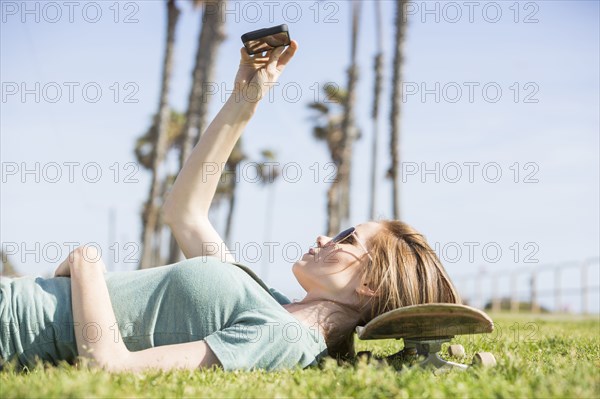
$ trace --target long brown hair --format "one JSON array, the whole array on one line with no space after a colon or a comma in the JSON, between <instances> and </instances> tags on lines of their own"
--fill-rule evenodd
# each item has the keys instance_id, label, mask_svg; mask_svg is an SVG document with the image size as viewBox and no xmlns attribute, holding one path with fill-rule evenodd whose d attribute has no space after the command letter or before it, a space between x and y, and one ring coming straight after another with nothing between
<instances>
[{"instance_id":1,"label":"long brown hair","mask_svg":"<svg viewBox=\"0 0 600 399\"><path fill-rule=\"evenodd\" d=\"M343 360L355 357L354 340L354 331L357 325L364 325L375 317L391 310L406 306L427 303L461 303L461 299L438 257L428 244L424 236L405 223L395 220L380 220L381 230L367 243L372 259L362 273L360 282L376 292L376 296L367 298L358 298L361 305L355 306L334 301L341 309L331 314L322 327L328 350L329 356Z\"/></svg>"}]
</instances>

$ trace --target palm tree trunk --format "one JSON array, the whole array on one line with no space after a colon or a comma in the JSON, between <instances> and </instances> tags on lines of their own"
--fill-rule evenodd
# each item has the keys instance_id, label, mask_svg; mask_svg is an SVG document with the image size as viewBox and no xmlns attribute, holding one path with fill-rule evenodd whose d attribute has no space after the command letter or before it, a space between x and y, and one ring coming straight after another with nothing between
<instances>
[{"instance_id":1,"label":"palm tree trunk","mask_svg":"<svg viewBox=\"0 0 600 399\"><path fill-rule=\"evenodd\" d=\"M193 74L192 87L189 98L179 162L180 171L189 156L204 130L205 124L205 118L208 106L208 99L205 92L206 84L214 81L214 67L216 63L218 48L225 38L224 25L225 19L223 13L225 9L226 0L203 1L205 7L202 16L202 23L196 57L196 61ZM170 245L169 263L177 262L183 257L174 237L171 234Z\"/></svg>"},{"instance_id":2,"label":"palm tree trunk","mask_svg":"<svg viewBox=\"0 0 600 399\"><path fill-rule=\"evenodd\" d=\"M356 62L356 52L359 21L361 2L354 0L352 3L352 13L351 62L348 73L347 97L344 106L344 117L342 123L342 130L343 138L341 162L338 176L339 180L340 197L339 218L340 222L345 221L350 217L350 175L353 152L353 143L356 138L356 128L354 119L355 88L358 77L358 70Z\"/></svg>"},{"instance_id":3,"label":"palm tree trunk","mask_svg":"<svg viewBox=\"0 0 600 399\"><path fill-rule=\"evenodd\" d=\"M159 167L164 159L167 148L168 129L170 114L170 109L168 103L168 97L173 65L173 53L176 27L180 12L175 3L175 0L167 0L167 27L166 44L163 65L163 70L158 111L155 123L157 127L157 134L156 143L153 149L152 164L152 180L148 198L144 208L145 215L143 217L144 221L143 226L142 241L143 245L142 254L139 266L140 269L148 268L157 264L153 255L155 245L159 245L154 238L158 220L160 205L157 203L160 192L160 184Z\"/></svg>"},{"instance_id":4,"label":"palm tree trunk","mask_svg":"<svg viewBox=\"0 0 600 399\"><path fill-rule=\"evenodd\" d=\"M396 27L393 66L392 89L392 102L390 118L391 124L391 138L390 142L391 160L391 165L388 175L392 180L392 203L393 219L400 219L400 209L399 186L398 176L399 154L400 135L401 103L400 98L402 77L401 70L403 62L403 51L402 51L406 28L406 24L404 12L406 0L396 0L396 8L395 29Z\"/></svg>"},{"instance_id":5,"label":"palm tree trunk","mask_svg":"<svg viewBox=\"0 0 600 399\"><path fill-rule=\"evenodd\" d=\"M224 30L225 17L221 14L225 10L226 5L219 6L219 3L226 3L226 0L203 1L205 5L202 17L202 23L196 57L196 61L193 74L192 88L190 93L183 137L184 137L181 155L182 165L191 152L204 130L206 115L209 101L205 91L207 83L214 83L214 67L216 63L219 46L226 37Z\"/></svg>"},{"instance_id":6,"label":"palm tree trunk","mask_svg":"<svg viewBox=\"0 0 600 399\"><path fill-rule=\"evenodd\" d=\"M171 231L169 227L165 225L164 220L163 214L160 212L158 222L156 227L155 240L158 244L155 246L154 257L155 261L160 265L164 265L168 259L170 253L168 252L163 256L163 247L165 243L163 241L163 234L166 233L169 245L171 237L170 235ZM167 194L167 190L171 187L175 179L175 176L168 174L162 180L160 186L161 194L161 198L165 198Z\"/></svg>"},{"instance_id":7,"label":"palm tree trunk","mask_svg":"<svg viewBox=\"0 0 600 399\"><path fill-rule=\"evenodd\" d=\"M340 229L341 225L339 208L340 206L339 191L339 180L335 179L331 184L327 192L327 218L326 235L330 237L335 236Z\"/></svg>"},{"instance_id":8,"label":"palm tree trunk","mask_svg":"<svg viewBox=\"0 0 600 399\"><path fill-rule=\"evenodd\" d=\"M231 190L229 194L229 203L225 229L224 239L228 247L231 248L231 240L230 242L231 234L231 230L234 211L235 207L236 191L236 186L235 179L238 179L235 170L230 178L234 179Z\"/></svg>"},{"instance_id":9,"label":"palm tree trunk","mask_svg":"<svg viewBox=\"0 0 600 399\"><path fill-rule=\"evenodd\" d=\"M270 193L267 193L266 210L265 225L263 243L267 243L271 242L271 236L273 225L273 215L275 207L275 186L274 182L270 182ZM261 274L263 281L268 285L268 277L270 262L270 254L265 256L262 261Z\"/></svg>"},{"instance_id":10,"label":"palm tree trunk","mask_svg":"<svg viewBox=\"0 0 600 399\"><path fill-rule=\"evenodd\" d=\"M370 219L374 221L376 212L377 188L377 156L379 131L378 127L379 123L379 104L381 92L384 59L383 54L383 38L381 26L381 8L379 0L372 3L375 5L376 29L376 43L378 50L374 60L374 74L375 76L373 106L372 110L373 130L372 153L371 180L370 205Z\"/></svg>"},{"instance_id":11,"label":"palm tree trunk","mask_svg":"<svg viewBox=\"0 0 600 399\"><path fill-rule=\"evenodd\" d=\"M164 223L162 219L162 214L159 214L158 221L155 227L155 241L156 243L154 247L153 256L153 261L158 265L162 265L164 264L162 255L163 251L162 241L162 237L164 230ZM165 193L164 192L164 184L162 184L161 192Z\"/></svg>"}]
</instances>

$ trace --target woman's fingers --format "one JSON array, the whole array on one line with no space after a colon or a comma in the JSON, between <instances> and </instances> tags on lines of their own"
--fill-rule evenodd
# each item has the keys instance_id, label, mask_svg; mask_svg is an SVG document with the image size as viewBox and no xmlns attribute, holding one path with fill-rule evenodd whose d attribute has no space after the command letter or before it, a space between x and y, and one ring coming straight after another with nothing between
<instances>
[{"instance_id":1,"label":"woman's fingers","mask_svg":"<svg viewBox=\"0 0 600 399\"><path fill-rule=\"evenodd\" d=\"M289 61L294 55L297 49L298 49L298 45L296 41L292 40L290 44L284 52L278 57L277 68L281 72L285 67Z\"/></svg>"},{"instance_id":2,"label":"woman's fingers","mask_svg":"<svg viewBox=\"0 0 600 399\"><path fill-rule=\"evenodd\" d=\"M267 65L267 68L270 69L276 67L278 61L285 48L285 47L281 46L274 49L269 52L269 57Z\"/></svg>"},{"instance_id":3,"label":"woman's fingers","mask_svg":"<svg viewBox=\"0 0 600 399\"><path fill-rule=\"evenodd\" d=\"M245 47L243 45L240 50L241 56L241 62L246 62L251 59L247 52Z\"/></svg>"},{"instance_id":4,"label":"woman's fingers","mask_svg":"<svg viewBox=\"0 0 600 399\"><path fill-rule=\"evenodd\" d=\"M263 64L267 63L269 59L269 56L252 56L252 57L246 54L244 57L243 55L239 65L256 65L260 66ZM245 53L245 50L241 50L244 51Z\"/></svg>"},{"instance_id":5,"label":"woman's fingers","mask_svg":"<svg viewBox=\"0 0 600 399\"><path fill-rule=\"evenodd\" d=\"M267 56L260 56L260 54L251 56L246 51L245 47L240 48L241 57L240 64L243 65L252 65L258 63L264 63L264 62L268 61L269 57Z\"/></svg>"},{"instance_id":6,"label":"woman's fingers","mask_svg":"<svg viewBox=\"0 0 600 399\"><path fill-rule=\"evenodd\" d=\"M269 57L267 56L263 57L255 57L251 58L251 63L255 63L256 64L261 63L265 63L269 61Z\"/></svg>"},{"instance_id":7,"label":"woman's fingers","mask_svg":"<svg viewBox=\"0 0 600 399\"><path fill-rule=\"evenodd\" d=\"M294 55L299 46L295 40L292 40L287 48L284 46L280 46L270 50L266 51L265 55L263 56L258 53L252 56L248 54L245 47L240 47L241 60L241 64L251 65L252 64L267 64L268 68L272 68L272 65L277 67L279 71L282 71L289 61Z\"/></svg>"},{"instance_id":8,"label":"woman's fingers","mask_svg":"<svg viewBox=\"0 0 600 399\"><path fill-rule=\"evenodd\" d=\"M68 261L68 259L65 259L57 268L54 273L54 277L70 277L70 269Z\"/></svg>"}]
</instances>

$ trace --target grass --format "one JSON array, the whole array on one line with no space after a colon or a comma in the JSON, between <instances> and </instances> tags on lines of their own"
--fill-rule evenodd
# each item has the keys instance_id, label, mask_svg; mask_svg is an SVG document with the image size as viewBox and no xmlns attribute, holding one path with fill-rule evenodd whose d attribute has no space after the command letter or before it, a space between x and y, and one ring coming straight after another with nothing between
<instances>
[{"instance_id":1,"label":"grass","mask_svg":"<svg viewBox=\"0 0 600 399\"><path fill-rule=\"evenodd\" d=\"M428 397L491 398L557 397L600 398L600 318L548 315L520 315L491 314L497 328L493 334L456 337L455 343L463 344L468 356L463 362L469 362L475 352L486 350L495 354L498 364L495 368L471 368L465 372L457 371L437 375L428 370L397 365L401 370L361 359L354 365L338 366L333 360L325 362L320 368L274 372L225 372L218 370L109 374L104 372L78 369L69 366L49 367L39 366L28 372L19 373L11 370L0 372L0 398L103 397L196 397L219 398L231 397L320 398L389 398ZM372 350L375 355L386 356L402 348L402 341L380 340L376 341L357 341L357 350Z\"/></svg>"}]
</instances>

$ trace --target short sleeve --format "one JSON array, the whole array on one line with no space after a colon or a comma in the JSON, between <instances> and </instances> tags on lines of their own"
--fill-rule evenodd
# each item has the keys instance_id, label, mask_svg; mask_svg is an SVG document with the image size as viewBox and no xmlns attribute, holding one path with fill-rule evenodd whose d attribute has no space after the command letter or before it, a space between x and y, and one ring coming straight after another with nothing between
<instances>
[{"instance_id":1,"label":"short sleeve","mask_svg":"<svg viewBox=\"0 0 600 399\"><path fill-rule=\"evenodd\" d=\"M290 299L280 292L278 291L274 288L269 288L269 290L271 293L271 294L277 301L279 303L282 305L291 303Z\"/></svg>"},{"instance_id":2,"label":"short sleeve","mask_svg":"<svg viewBox=\"0 0 600 399\"><path fill-rule=\"evenodd\" d=\"M260 309L256 309L241 313L236 319L234 324L208 335L204 339L217 357L226 371L235 370L241 370L264 369L269 371L299 367L303 368L316 363L317 354L315 352L316 344L310 336L311 332L298 321L285 320L272 316Z\"/></svg>"}]
</instances>

